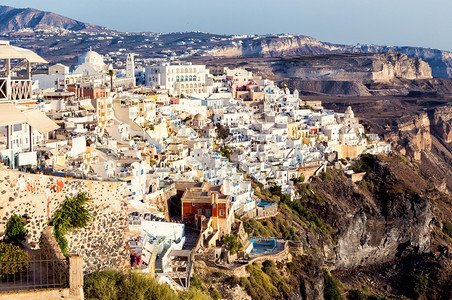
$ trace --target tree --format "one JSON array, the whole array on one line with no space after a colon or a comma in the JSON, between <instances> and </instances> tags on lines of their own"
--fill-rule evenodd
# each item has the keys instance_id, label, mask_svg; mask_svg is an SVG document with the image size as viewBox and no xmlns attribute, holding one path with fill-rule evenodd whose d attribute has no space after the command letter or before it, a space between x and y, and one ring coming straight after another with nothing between
<instances>
[{"instance_id":1,"label":"tree","mask_svg":"<svg viewBox=\"0 0 452 300\"><path fill-rule=\"evenodd\" d=\"M337 282L328 270L324 270L324 299L327 300L341 300L343 299L341 295L341 293L338 287Z\"/></svg>"},{"instance_id":2,"label":"tree","mask_svg":"<svg viewBox=\"0 0 452 300\"><path fill-rule=\"evenodd\" d=\"M110 86L112 92L113 90L113 76L115 75L115 71L113 69L109 69L108 72L109 77L110 75Z\"/></svg>"},{"instance_id":3,"label":"tree","mask_svg":"<svg viewBox=\"0 0 452 300\"><path fill-rule=\"evenodd\" d=\"M216 131L218 138L222 139L226 139L229 135L229 130L222 125L221 124L217 124L216 127Z\"/></svg>"},{"instance_id":4,"label":"tree","mask_svg":"<svg viewBox=\"0 0 452 300\"><path fill-rule=\"evenodd\" d=\"M6 238L10 241L13 242L19 242L23 240L24 240L25 236L25 223L20 216L14 215L12 215L9 220L6 226L5 233Z\"/></svg>"}]
</instances>

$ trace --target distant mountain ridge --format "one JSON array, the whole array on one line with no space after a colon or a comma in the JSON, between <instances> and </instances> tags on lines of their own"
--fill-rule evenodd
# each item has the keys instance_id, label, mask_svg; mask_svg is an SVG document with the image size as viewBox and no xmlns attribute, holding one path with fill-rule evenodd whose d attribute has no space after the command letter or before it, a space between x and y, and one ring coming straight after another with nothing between
<instances>
[{"instance_id":1,"label":"distant mountain ridge","mask_svg":"<svg viewBox=\"0 0 452 300\"><path fill-rule=\"evenodd\" d=\"M72 19L50 12L43 11L31 8L16 8L8 6L0 6L0 33L5 33L30 28L30 29L47 28L51 27L75 31L81 31L81 30L93 32L108 31L112 31L104 27L90 24Z\"/></svg>"},{"instance_id":2,"label":"distant mountain ridge","mask_svg":"<svg viewBox=\"0 0 452 300\"><path fill-rule=\"evenodd\" d=\"M416 47L405 47L378 45L360 45L356 46L336 44L320 41L312 37L300 35L273 35L233 38L227 36L223 39L217 39L218 35L205 33L202 43L190 47L201 49L209 49L213 50L210 55L226 57L288 57L304 55L316 55L350 53L375 53L398 52L405 54L410 58L419 58L428 63L432 70L433 77L452 78L452 52L435 49ZM45 29L68 30L76 32L113 33L118 33L127 39L120 41L125 47L130 47L143 55L148 55L150 48L139 47L148 40L145 33L136 33L134 38L127 38L127 34L112 30L102 26L93 25L72 19L53 13L30 8L17 8L6 6L0 6L0 33L13 33L27 28L33 30ZM163 47L165 51L174 50L185 43L192 43L191 33L170 33L165 35L165 41L160 38L153 47ZM47 49L57 44L55 40L48 39L41 41L35 41L32 48L40 48L41 53L51 57L59 54ZM117 43L110 42L101 42L101 47L106 51L116 51ZM74 44L61 45L59 49L73 49ZM78 46L89 49L90 44L83 41ZM18 46L26 46L19 43ZM68 56L71 53L63 53Z\"/></svg>"}]
</instances>

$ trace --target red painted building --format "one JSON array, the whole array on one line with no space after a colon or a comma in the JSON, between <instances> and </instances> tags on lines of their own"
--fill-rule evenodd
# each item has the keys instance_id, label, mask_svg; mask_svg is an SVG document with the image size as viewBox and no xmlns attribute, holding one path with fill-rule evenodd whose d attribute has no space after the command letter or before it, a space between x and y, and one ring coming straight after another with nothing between
<instances>
[{"instance_id":1,"label":"red painted building","mask_svg":"<svg viewBox=\"0 0 452 300\"><path fill-rule=\"evenodd\" d=\"M233 221L233 213L231 207L230 196L222 194L222 186L216 185L211 185L204 183L179 182L175 184L179 196L181 196L181 215L184 222L193 224L199 227L203 220L207 220L212 219L212 226L214 230L219 230L221 235L230 233L232 221Z\"/></svg>"}]
</instances>

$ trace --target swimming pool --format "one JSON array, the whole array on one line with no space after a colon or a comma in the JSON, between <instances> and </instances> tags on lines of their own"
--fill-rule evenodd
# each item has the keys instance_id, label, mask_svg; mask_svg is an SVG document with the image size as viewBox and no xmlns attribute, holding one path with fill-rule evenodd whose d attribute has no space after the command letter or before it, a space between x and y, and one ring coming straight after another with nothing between
<instances>
[{"instance_id":1,"label":"swimming pool","mask_svg":"<svg viewBox=\"0 0 452 300\"><path fill-rule=\"evenodd\" d=\"M264 207L268 207L272 206L276 204L276 202L260 202L256 205L259 206Z\"/></svg>"},{"instance_id":2,"label":"swimming pool","mask_svg":"<svg viewBox=\"0 0 452 300\"><path fill-rule=\"evenodd\" d=\"M275 249L277 245L277 243L276 239L270 238L250 238L249 240L252 244L252 248L249 253L251 255L261 254L268 253L272 253Z\"/></svg>"}]
</instances>

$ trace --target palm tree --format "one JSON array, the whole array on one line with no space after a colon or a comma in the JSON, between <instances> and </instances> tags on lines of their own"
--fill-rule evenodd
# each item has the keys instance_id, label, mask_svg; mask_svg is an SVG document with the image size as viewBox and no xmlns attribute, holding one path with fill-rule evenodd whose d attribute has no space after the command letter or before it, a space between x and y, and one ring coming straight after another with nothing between
<instances>
[{"instance_id":1,"label":"palm tree","mask_svg":"<svg viewBox=\"0 0 452 300\"><path fill-rule=\"evenodd\" d=\"M108 72L109 77L110 75L110 86L112 93L113 91L113 76L115 75L115 71L113 69L109 69Z\"/></svg>"}]
</instances>

